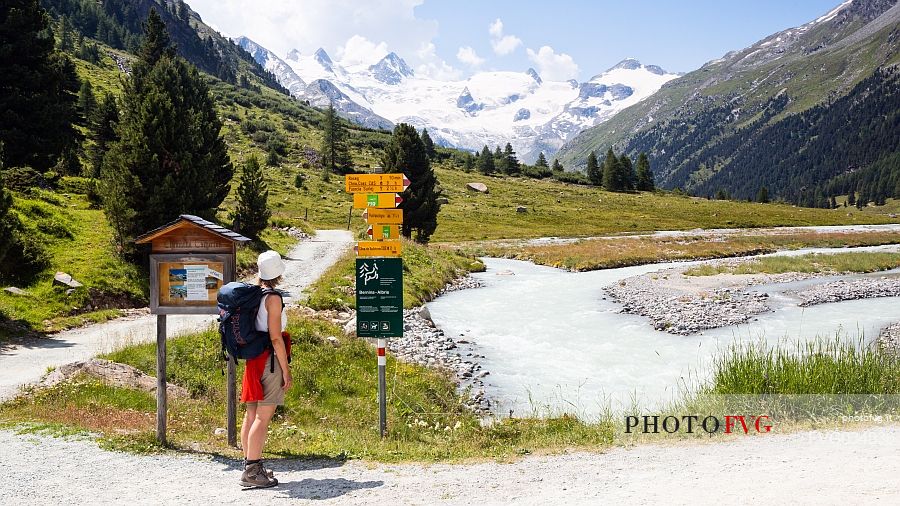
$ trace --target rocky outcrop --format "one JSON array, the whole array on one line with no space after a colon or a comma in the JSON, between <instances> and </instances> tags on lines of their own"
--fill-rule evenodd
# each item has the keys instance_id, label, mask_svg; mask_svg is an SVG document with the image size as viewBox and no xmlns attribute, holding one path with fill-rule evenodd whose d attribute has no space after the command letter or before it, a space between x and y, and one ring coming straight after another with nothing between
<instances>
[{"instance_id":1,"label":"rocky outcrop","mask_svg":"<svg viewBox=\"0 0 900 506\"><path fill-rule=\"evenodd\" d=\"M483 104L477 103L474 99L468 87L465 87L457 99L456 104L457 107L471 114L473 114L483 109Z\"/></svg>"}]
</instances>

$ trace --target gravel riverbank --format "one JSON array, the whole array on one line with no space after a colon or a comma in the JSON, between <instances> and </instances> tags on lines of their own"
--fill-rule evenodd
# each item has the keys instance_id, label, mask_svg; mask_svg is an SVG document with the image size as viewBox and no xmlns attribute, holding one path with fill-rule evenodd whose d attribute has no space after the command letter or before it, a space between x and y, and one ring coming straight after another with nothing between
<instances>
[{"instance_id":1,"label":"gravel riverbank","mask_svg":"<svg viewBox=\"0 0 900 506\"><path fill-rule=\"evenodd\" d=\"M878 342L882 349L886 350L900 357L900 322L897 322L890 325L884 329L883 329L878 338Z\"/></svg>"},{"instance_id":2,"label":"gravel riverbank","mask_svg":"<svg viewBox=\"0 0 900 506\"><path fill-rule=\"evenodd\" d=\"M832 273L797 273L741 275L721 274L710 276L684 276L685 267L678 267L654 273L631 277L603 289L615 301L623 306L621 312L643 316L650 319L655 329L678 335L688 335L704 330L747 322L754 316L771 310L768 292L778 292L777 284L822 278L822 280L802 289L783 291L784 295L797 300L800 307L807 307L825 303L871 298L900 296L900 278L895 275L884 276L868 275L853 279L826 280L840 274ZM766 291L755 291L752 287L766 284ZM720 263L739 263L735 260L724 260Z\"/></svg>"}]
</instances>

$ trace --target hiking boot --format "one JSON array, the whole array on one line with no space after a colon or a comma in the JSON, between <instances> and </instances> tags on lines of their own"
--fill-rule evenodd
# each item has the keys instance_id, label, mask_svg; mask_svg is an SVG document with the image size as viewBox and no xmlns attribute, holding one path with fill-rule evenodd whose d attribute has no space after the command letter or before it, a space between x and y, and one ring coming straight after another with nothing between
<instances>
[{"instance_id":1,"label":"hiking boot","mask_svg":"<svg viewBox=\"0 0 900 506\"><path fill-rule=\"evenodd\" d=\"M276 486L278 482L264 467L261 462L246 465L240 481L241 485L245 487L260 488L266 488Z\"/></svg>"},{"instance_id":2,"label":"hiking boot","mask_svg":"<svg viewBox=\"0 0 900 506\"><path fill-rule=\"evenodd\" d=\"M266 473L269 478L274 478L274 474L272 470L270 469L266 469ZM244 459L243 464L246 469L247 464L246 459Z\"/></svg>"}]
</instances>

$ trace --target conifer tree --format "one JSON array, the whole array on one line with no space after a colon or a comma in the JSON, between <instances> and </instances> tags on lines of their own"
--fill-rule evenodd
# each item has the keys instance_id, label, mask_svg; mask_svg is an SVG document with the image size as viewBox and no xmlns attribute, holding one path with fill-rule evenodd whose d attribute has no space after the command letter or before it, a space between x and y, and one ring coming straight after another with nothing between
<instances>
[{"instance_id":1,"label":"conifer tree","mask_svg":"<svg viewBox=\"0 0 900 506\"><path fill-rule=\"evenodd\" d=\"M236 220L239 225L238 233L254 239L259 239L259 235L268 225L268 221L271 215L267 202L269 193L259 161L255 155L251 155L243 164L237 193Z\"/></svg>"},{"instance_id":2,"label":"conifer tree","mask_svg":"<svg viewBox=\"0 0 900 506\"><path fill-rule=\"evenodd\" d=\"M95 178L99 178L103 159L110 146L117 138L115 126L119 119L119 112L115 97L110 92L106 92L99 104L94 109L90 117L89 124L88 136L93 142L87 153L91 163L91 171L88 175Z\"/></svg>"},{"instance_id":3,"label":"conifer tree","mask_svg":"<svg viewBox=\"0 0 900 506\"><path fill-rule=\"evenodd\" d=\"M427 156L430 160L434 161L436 157L435 145L428 132L426 127L422 132L421 138L425 147Z\"/></svg>"},{"instance_id":4,"label":"conifer tree","mask_svg":"<svg viewBox=\"0 0 900 506\"><path fill-rule=\"evenodd\" d=\"M422 243L428 242L438 225L437 218L441 205L438 201L441 193L438 181L427 156L425 146L413 125L401 123L395 127L390 142L383 153L382 162L385 172L403 172L410 180L410 187L402 193L403 202L398 207L403 210L402 234L409 239L415 231L415 240Z\"/></svg>"},{"instance_id":5,"label":"conifer tree","mask_svg":"<svg viewBox=\"0 0 900 506\"><path fill-rule=\"evenodd\" d=\"M543 168L545 169L549 168L549 166L546 158L543 152L541 151L535 163L535 167Z\"/></svg>"},{"instance_id":6,"label":"conifer tree","mask_svg":"<svg viewBox=\"0 0 900 506\"><path fill-rule=\"evenodd\" d=\"M855 206L856 202L856 196L855 191L851 189L848 194L847 200L846 203L848 206Z\"/></svg>"},{"instance_id":7,"label":"conifer tree","mask_svg":"<svg viewBox=\"0 0 900 506\"><path fill-rule=\"evenodd\" d=\"M352 162L346 140L346 136L343 125L341 123L332 104L325 110L325 116L322 125L322 132L323 136L321 148L321 157L323 170L326 174L333 173L344 174L348 172L352 169Z\"/></svg>"},{"instance_id":8,"label":"conifer tree","mask_svg":"<svg viewBox=\"0 0 900 506\"><path fill-rule=\"evenodd\" d=\"M641 152L638 158L636 166L636 189L640 191L655 191L655 185L654 176L651 170L649 160L645 153Z\"/></svg>"},{"instance_id":9,"label":"conifer tree","mask_svg":"<svg viewBox=\"0 0 900 506\"><path fill-rule=\"evenodd\" d=\"M630 191L635 189L636 185L636 173L632 161L624 152L619 159L619 175L621 182L622 191Z\"/></svg>"},{"instance_id":10,"label":"conifer tree","mask_svg":"<svg viewBox=\"0 0 900 506\"><path fill-rule=\"evenodd\" d=\"M78 107L83 118L87 121L90 119L93 111L97 104L93 89L89 81L83 81L79 91L78 102Z\"/></svg>"},{"instance_id":11,"label":"conifer tree","mask_svg":"<svg viewBox=\"0 0 900 506\"><path fill-rule=\"evenodd\" d=\"M467 152L464 157L463 170L466 172L472 172L475 167L475 156L471 153Z\"/></svg>"},{"instance_id":12,"label":"conifer tree","mask_svg":"<svg viewBox=\"0 0 900 506\"><path fill-rule=\"evenodd\" d=\"M493 160L496 171L505 174L507 171L507 162L502 150L498 144L493 153Z\"/></svg>"},{"instance_id":13,"label":"conifer tree","mask_svg":"<svg viewBox=\"0 0 900 506\"><path fill-rule=\"evenodd\" d=\"M619 160L615 155L611 147L607 153L603 166L602 175L602 184L605 189L609 191L621 192L625 190L625 184L624 171Z\"/></svg>"},{"instance_id":14,"label":"conifer tree","mask_svg":"<svg viewBox=\"0 0 900 506\"><path fill-rule=\"evenodd\" d=\"M761 203L769 203L769 195L767 186L763 186L759 188L756 198L756 202Z\"/></svg>"},{"instance_id":15,"label":"conifer tree","mask_svg":"<svg viewBox=\"0 0 900 506\"><path fill-rule=\"evenodd\" d=\"M152 8L145 24L145 37L132 70L132 75L124 84L121 117L116 127L117 139L103 158L101 193L105 211L116 232L120 250L127 250L127 242L134 236L162 225L185 213L213 219L218 206L228 194L233 170L221 132L221 124L205 81L194 67L175 55L163 22Z\"/></svg>"},{"instance_id":16,"label":"conifer tree","mask_svg":"<svg viewBox=\"0 0 900 506\"><path fill-rule=\"evenodd\" d=\"M554 159L552 166L552 171L557 172L562 172L564 169L558 159Z\"/></svg>"},{"instance_id":17,"label":"conifer tree","mask_svg":"<svg viewBox=\"0 0 900 506\"><path fill-rule=\"evenodd\" d=\"M599 186L603 185L603 175L599 166L595 152L591 151L587 158L586 176L592 185Z\"/></svg>"},{"instance_id":18,"label":"conifer tree","mask_svg":"<svg viewBox=\"0 0 900 506\"><path fill-rule=\"evenodd\" d=\"M519 174L521 168L515 152L510 143L506 143L502 157L504 166L503 166L505 174L514 175Z\"/></svg>"},{"instance_id":19,"label":"conifer tree","mask_svg":"<svg viewBox=\"0 0 900 506\"><path fill-rule=\"evenodd\" d=\"M75 145L76 133L72 125L76 116L75 105L79 84L74 65L65 55L54 50L54 40L47 15L37 0L6 0L0 10L0 95L0 141L5 147L5 162L8 167L28 166L42 172L55 165L60 156Z\"/></svg>"},{"instance_id":20,"label":"conifer tree","mask_svg":"<svg viewBox=\"0 0 900 506\"><path fill-rule=\"evenodd\" d=\"M266 161L266 165L272 167L277 167L280 162L280 158L277 151L274 146L270 146L270 147L267 153Z\"/></svg>"},{"instance_id":21,"label":"conifer tree","mask_svg":"<svg viewBox=\"0 0 900 506\"><path fill-rule=\"evenodd\" d=\"M6 190L4 186L3 178L0 176L0 265L4 265L4 258L11 247L13 242L13 236L15 232L14 219L10 214L10 210L12 205L12 197ZM2 144L0 144L0 172L3 168L3 159Z\"/></svg>"},{"instance_id":22,"label":"conifer tree","mask_svg":"<svg viewBox=\"0 0 900 506\"><path fill-rule=\"evenodd\" d=\"M477 167L479 172L486 175L489 175L494 173L496 169L494 162L494 158L489 148L485 145L478 159Z\"/></svg>"}]
</instances>

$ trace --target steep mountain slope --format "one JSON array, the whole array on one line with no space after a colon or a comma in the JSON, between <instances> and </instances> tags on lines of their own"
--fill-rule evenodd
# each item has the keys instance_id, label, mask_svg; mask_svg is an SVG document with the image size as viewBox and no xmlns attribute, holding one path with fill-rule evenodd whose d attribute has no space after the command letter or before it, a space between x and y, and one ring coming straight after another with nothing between
<instances>
[{"instance_id":1,"label":"steep mountain slope","mask_svg":"<svg viewBox=\"0 0 900 506\"><path fill-rule=\"evenodd\" d=\"M428 129L435 141L443 145L478 151L483 145L496 146L510 142L524 161L532 162L542 150L549 155L582 130L602 122L617 112L651 95L665 83L677 77L653 65L643 65L635 59L628 59L582 84L575 81L546 81L532 68L524 72L480 72L462 81L444 81L418 75L398 54L391 52L376 62L347 64L333 61L322 48L309 56L293 49L283 60L244 36L236 41L254 55L259 63L274 73L288 89L299 80L311 83L302 90L295 85L291 93L316 105L327 105L331 100L343 116L369 127L383 127L378 122L404 122Z\"/></svg>"},{"instance_id":2,"label":"steep mountain slope","mask_svg":"<svg viewBox=\"0 0 900 506\"><path fill-rule=\"evenodd\" d=\"M262 66L246 51L204 23L199 15L181 0L41 0L42 6L55 18L65 18L75 31L115 48L134 51L139 43L142 31L142 24L152 8L157 10L165 23L179 54L202 70L230 83L237 83L244 74L255 76L266 86L281 92L288 93L273 75Z\"/></svg>"},{"instance_id":3,"label":"steep mountain slope","mask_svg":"<svg viewBox=\"0 0 900 506\"><path fill-rule=\"evenodd\" d=\"M665 187L683 187L705 193L720 185L738 197L752 197L759 186L770 184L777 195L799 203L801 189L781 187L788 181L801 182L809 188L836 174L819 172L814 178L793 177L800 168L787 157L767 160L765 168L758 165L761 161L742 153L765 140L764 130L814 106L829 107L881 67L900 62L900 7L895 0L852 0L844 3L812 22L774 34L743 50L732 52L664 86L651 98L623 111L598 127L585 131L564 147L559 154L564 163L574 166L582 165L590 150L604 151L611 145L632 154L642 151L650 153L658 180ZM870 159L844 160L848 167L873 163ZM842 108L845 113L867 111L866 107ZM794 143L796 149L807 149L810 143ZM859 131L845 130L843 136L860 135ZM772 173L793 174L785 177L764 177ZM884 145L879 150L890 151L897 147ZM867 120L853 117L857 124L865 124ZM797 138L806 133L794 132Z\"/></svg>"}]
</instances>

